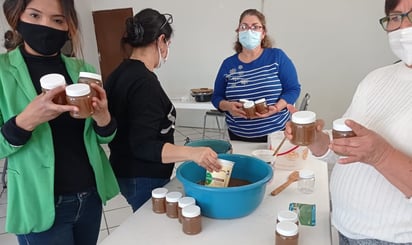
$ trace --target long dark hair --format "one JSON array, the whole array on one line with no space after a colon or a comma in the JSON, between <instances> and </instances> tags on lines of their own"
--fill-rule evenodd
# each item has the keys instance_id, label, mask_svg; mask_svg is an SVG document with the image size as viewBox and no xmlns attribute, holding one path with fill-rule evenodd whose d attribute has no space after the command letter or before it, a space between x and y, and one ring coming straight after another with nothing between
<instances>
[{"instance_id":1,"label":"long dark hair","mask_svg":"<svg viewBox=\"0 0 412 245\"><path fill-rule=\"evenodd\" d=\"M73 49L73 55L78 55L82 56L81 41L80 37L79 24L77 14L75 9L74 0L55 0L59 1L64 15L67 22L68 26L69 37L72 43ZM5 0L3 4L3 11L8 22L11 28L15 31L18 23L22 14L25 10L27 6L32 0ZM20 36L20 45L22 41Z\"/></svg>"},{"instance_id":2,"label":"long dark hair","mask_svg":"<svg viewBox=\"0 0 412 245\"><path fill-rule=\"evenodd\" d=\"M169 40L172 36L173 30L170 24L172 21L172 16L169 14L161 14L156 10L148 8L140 11L133 17L128 18L126 21L126 30L124 35L122 39L122 44L128 44L133 47L143 47L148 45L157 39L160 35L165 34L165 41Z\"/></svg>"}]
</instances>

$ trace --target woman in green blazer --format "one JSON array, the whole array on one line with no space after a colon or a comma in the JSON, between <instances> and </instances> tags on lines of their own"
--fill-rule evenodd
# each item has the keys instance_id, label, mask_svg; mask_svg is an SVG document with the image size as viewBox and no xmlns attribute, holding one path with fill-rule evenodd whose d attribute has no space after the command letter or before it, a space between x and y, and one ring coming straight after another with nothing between
<instances>
[{"instance_id":1,"label":"woman in green blazer","mask_svg":"<svg viewBox=\"0 0 412 245\"><path fill-rule=\"evenodd\" d=\"M115 135L116 125L108 110L106 94L102 87L91 85L99 94L93 100L94 115L86 119L74 119L68 113L79 109L75 106L53 104L53 97L65 90L64 86L42 93L39 80L44 74L57 73L64 75L67 84L76 83L80 71L95 71L91 66L78 59L69 58L59 53L63 45L70 37L75 51L80 48L77 18L73 0L5 0L3 6L4 13L9 24L21 37L23 41L16 49L0 56L0 158L8 158L8 200L6 222L6 231L17 234L19 244L96 244L99 231L103 203L118 194L119 189L109 162L101 145L110 142Z\"/></svg>"}]
</instances>

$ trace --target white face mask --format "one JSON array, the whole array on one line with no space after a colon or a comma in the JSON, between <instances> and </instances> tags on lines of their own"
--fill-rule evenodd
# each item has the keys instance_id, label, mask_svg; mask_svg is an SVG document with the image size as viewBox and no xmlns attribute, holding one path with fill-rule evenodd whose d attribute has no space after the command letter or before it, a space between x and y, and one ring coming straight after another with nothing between
<instances>
[{"instance_id":1,"label":"white face mask","mask_svg":"<svg viewBox=\"0 0 412 245\"><path fill-rule=\"evenodd\" d=\"M405 28L393 31L388 33L389 42L392 52L400 59L406 64L409 66L412 65L412 27L407 27L409 28Z\"/></svg>"},{"instance_id":2,"label":"white face mask","mask_svg":"<svg viewBox=\"0 0 412 245\"><path fill-rule=\"evenodd\" d=\"M162 57L161 54L159 46L158 47L159 58L157 67L155 68L159 69L161 66L163 62L163 64L166 63L167 60L169 55L169 45L170 44L166 43L167 47L167 53L165 58Z\"/></svg>"}]
</instances>

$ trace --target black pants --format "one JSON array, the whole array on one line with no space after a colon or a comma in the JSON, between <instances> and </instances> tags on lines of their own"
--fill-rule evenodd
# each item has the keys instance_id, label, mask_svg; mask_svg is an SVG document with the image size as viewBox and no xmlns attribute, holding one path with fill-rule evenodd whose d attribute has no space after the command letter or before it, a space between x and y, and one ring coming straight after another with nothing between
<instances>
[{"instance_id":1,"label":"black pants","mask_svg":"<svg viewBox=\"0 0 412 245\"><path fill-rule=\"evenodd\" d=\"M230 140L236 140L248 142L258 142L262 143L267 142L267 138L266 134L265 136L250 138L243 137L236 135L229 130L228 131L228 132Z\"/></svg>"}]
</instances>

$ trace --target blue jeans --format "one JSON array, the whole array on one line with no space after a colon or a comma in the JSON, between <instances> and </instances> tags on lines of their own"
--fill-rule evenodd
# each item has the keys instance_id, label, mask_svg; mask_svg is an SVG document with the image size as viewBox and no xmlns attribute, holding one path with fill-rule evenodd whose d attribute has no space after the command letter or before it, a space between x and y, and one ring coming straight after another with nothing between
<instances>
[{"instance_id":1,"label":"blue jeans","mask_svg":"<svg viewBox=\"0 0 412 245\"><path fill-rule=\"evenodd\" d=\"M94 245L97 243L100 227L102 212L102 202L96 190L85 192L81 192L76 194L56 196L55 199L55 220L53 225L50 229L43 232L36 233L22 234L17 235L18 241L20 245L77 245Z\"/></svg>"},{"instance_id":2,"label":"blue jeans","mask_svg":"<svg viewBox=\"0 0 412 245\"><path fill-rule=\"evenodd\" d=\"M120 189L122 195L126 198L127 202L131 205L133 212L134 212L144 204L147 200L151 198L151 191L156 188L161 187L168 183L170 180L168 177L167 179L159 178L135 177L137 178L118 178L118 182Z\"/></svg>"}]
</instances>

